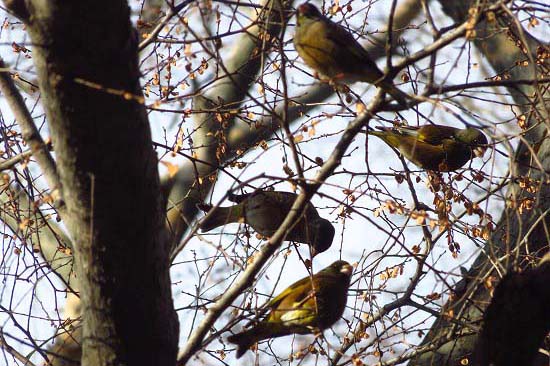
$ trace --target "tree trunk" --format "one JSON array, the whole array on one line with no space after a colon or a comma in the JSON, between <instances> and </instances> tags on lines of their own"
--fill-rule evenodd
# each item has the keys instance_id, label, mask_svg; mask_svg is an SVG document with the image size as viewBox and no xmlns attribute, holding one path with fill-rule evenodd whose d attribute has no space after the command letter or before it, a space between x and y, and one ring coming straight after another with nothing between
<instances>
[{"instance_id":1,"label":"tree trunk","mask_svg":"<svg viewBox=\"0 0 550 366\"><path fill-rule=\"evenodd\" d=\"M172 300L169 277L167 236L164 226L165 219L160 192L156 153L152 150L151 135L140 87L137 51L137 37L131 25L128 4L124 1L6 1L6 5L26 23L34 45L33 55L53 143L67 211L65 221L73 241L83 316L82 365L169 365L175 363L178 335L178 323Z\"/></svg>"}]
</instances>

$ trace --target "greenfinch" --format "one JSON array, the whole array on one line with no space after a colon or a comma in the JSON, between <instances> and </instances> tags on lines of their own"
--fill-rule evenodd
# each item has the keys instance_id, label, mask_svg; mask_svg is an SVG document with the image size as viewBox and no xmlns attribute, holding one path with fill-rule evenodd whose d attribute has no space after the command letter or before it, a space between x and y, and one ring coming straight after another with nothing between
<instances>
[{"instance_id":1,"label":"greenfinch","mask_svg":"<svg viewBox=\"0 0 550 366\"><path fill-rule=\"evenodd\" d=\"M259 190L249 194L238 195L230 193L227 199L238 204L227 207L218 207L200 222L199 226L203 232L206 232L229 223L243 222L251 226L255 231L264 236L272 236L285 219L298 195L290 192L268 191ZM286 236L286 240L293 241L310 245L312 257L325 251L331 246L335 231L334 226L327 220L319 216L318 212L312 204L308 203L304 215L294 226ZM206 204L200 204L199 208L207 213L213 206Z\"/></svg>"},{"instance_id":2,"label":"greenfinch","mask_svg":"<svg viewBox=\"0 0 550 366\"><path fill-rule=\"evenodd\" d=\"M355 39L351 33L341 26L333 22L322 14L315 6L309 3L304 3L297 7L297 22L293 41L298 54L308 66L317 72L333 81L348 84L358 81L369 83L381 88L388 93L402 105L406 106L406 94L398 89L389 81L384 79L384 74L373 61L368 53Z\"/></svg>"},{"instance_id":3,"label":"greenfinch","mask_svg":"<svg viewBox=\"0 0 550 366\"><path fill-rule=\"evenodd\" d=\"M317 334L330 327L342 317L347 301L347 294L350 283L353 268L348 262L339 260L312 276L306 277L294 283L262 307L263 313L269 311L265 318L250 329L228 337L228 341L238 346L236 357L240 358L253 344L261 340L295 334Z\"/></svg>"},{"instance_id":4,"label":"greenfinch","mask_svg":"<svg viewBox=\"0 0 550 366\"><path fill-rule=\"evenodd\" d=\"M463 129L439 125L425 125L420 127L402 126L390 128L378 127L380 131L369 130L368 134L376 136L399 151L404 157L420 168L434 171L445 172L453 171L460 168L475 156L483 156L488 142L486 136L479 130L471 127Z\"/></svg>"}]
</instances>

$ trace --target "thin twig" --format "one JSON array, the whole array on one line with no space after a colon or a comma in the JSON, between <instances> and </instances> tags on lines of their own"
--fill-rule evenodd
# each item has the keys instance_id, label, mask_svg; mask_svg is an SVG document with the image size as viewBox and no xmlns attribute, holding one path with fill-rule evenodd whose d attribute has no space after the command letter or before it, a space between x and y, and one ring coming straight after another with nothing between
<instances>
[{"instance_id":1,"label":"thin twig","mask_svg":"<svg viewBox=\"0 0 550 366\"><path fill-rule=\"evenodd\" d=\"M0 334L0 347L10 354L16 359L21 362L22 362L22 366L36 366L32 361L20 353L6 342L4 335L1 331Z\"/></svg>"},{"instance_id":2,"label":"thin twig","mask_svg":"<svg viewBox=\"0 0 550 366\"><path fill-rule=\"evenodd\" d=\"M171 7L166 15L163 19L153 30L148 36L148 37L141 42L138 47L138 51L141 51L156 40L158 35L162 30L170 21L174 17L181 11L184 7L193 2L193 0L184 0L183 2L173 7Z\"/></svg>"}]
</instances>

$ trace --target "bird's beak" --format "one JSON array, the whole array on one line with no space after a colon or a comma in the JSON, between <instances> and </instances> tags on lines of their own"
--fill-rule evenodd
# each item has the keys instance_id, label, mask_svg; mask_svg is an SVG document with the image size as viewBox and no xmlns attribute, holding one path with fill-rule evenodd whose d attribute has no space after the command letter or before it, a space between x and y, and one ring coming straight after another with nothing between
<instances>
[{"instance_id":1,"label":"bird's beak","mask_svg":"<svg viewBox=\"0 0 550 366\"><path fill-rule=\"evenodd\" d=\"M475 156L481 158L484 156L485 152L488 149L484 146L478 146L473 149L473 151Z\"/></svg>"},{"instance_id":2,"label":"bird's beak","mask_svg":"<svg viewBox=\"0 0 550 366\"><path fill-rule=\"evenodd\" d=\"M340 271L344 274L350 276L353 272L353 267L351 265L347 264L343 266Z\"/></svg>"}]
</instances>

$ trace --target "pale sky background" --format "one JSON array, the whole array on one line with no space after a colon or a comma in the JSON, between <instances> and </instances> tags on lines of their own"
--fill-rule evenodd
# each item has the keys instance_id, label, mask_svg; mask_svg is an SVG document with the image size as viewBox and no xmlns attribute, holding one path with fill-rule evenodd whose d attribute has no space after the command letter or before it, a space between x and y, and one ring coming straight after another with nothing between
<instances>
[{"instance_id":1,"label":"pale sky background","mask_svg":"<svg viewBox=\"0 0 550 366\"><path fill-rule=\"evenodd\" d=\"M366 135L360 133L351 146L336 173L319 189L326 197L315 196L312 201L322 215L334 224L336 233L332 247L314 259L313 266L315 272L341 258L357 265L344 318L324 334L330 342L331 355L346 333L348 321L355 327L358 319L378 312L379 307L395 299L393 292L405 290L417 262L409 258L401 276L389 280L381 290L381 272L403 261L403 245L410 249L415 245L422 245L422 232L412 220L399 236L399 231L406 223L406 217L383 212L378 218L373 213L387 198L382 194L379 202L367 187L386 189L410 208L413 202L405 182L399 186L393 177L365 177L367 158L372 172L385 173L402 170L401 163L392 150L375 137L369 137L368 152L364 151ZM21 244L4 237L2 244L3 259L1 266L3 284L0 288L0 324L9 342L25 354L30 349L11 340L8 335L24 338L5 312L4 307L17 313L13 316L23 324L40 343L54 333L55 325L51 320L59 319L55 309L62 309L64 300L63 287L53 276L43 277L37 283L34 268L39 259L27 250L20 255L14 255L14 247ZM233 224L202 238L193 238L178 257L172 269L173 293L177 310L194 304L198 285L201 297L211 299L223 293L234 279L239 270L229 258L237 253L241 258L262 244L252 234L248 249L233 240L239 225ZM291 127L296 132L302 125L311 126L311 119L317 120L314 137L302 132L304 140L297 145L307 157L327 159L340 137L340 132L353 117L350 113L344 115L340 106L324 106L314 110ZM498 122L499 128L486 131L488 135L502 137L516 124L510 108L493 106L468 99L464 104L471 107L472 115L466 115L450 104L446 104L447 110L424 104L418 109L434 123L463 127L454 112L473 125L488 126ZM477 65L470 68L469 81L484 81L487 66L473 46L460 39L438 54L437 81L452 85L466 81L468 63ZM308 275L296 252L296 247L285 242L254 285L258 294L257 305L263 304L267 298L262 295L276 294L295 281ZM454 239L461 244L461 251L457 258L452 257L443 237L437 244L430 256L429 263L445 273L446 281L452 284L460 278L460 266L469 266L481 243L457 234ZM244 180L263 174L284 177L282 157L290 152L278 142L271 142L268 151L256 148L240 160L250 162L245 169L227 168L231 173ZM149 115L155 141L173 145L180 117L155 112ZM416 331L404 336L400 331L391 329L383 336L382 345L393 345L394 353L388 352L383 359L393 358L402 350L421 341ZM489 148L483 160L475 159L472 167L499 178L507 171L507 161ZM405 32L403 38L408 41L408 50L412 53L431 43L431 36L422 16L413 23L421 28ZM26 37L17 27L15 31L5 29L0 32L1 55L11 65L15 60L11 48L11 42L25 43ZM365 29L373 33L385 24L390 1L373 2ZM345 219L337 217L340 208L337 202L345 199L344 188L364 192L353 205L370 220L355 214ZM297 350L302 341L309 345L312 336L290 336L274 340L271 347L279 357L288 358L290 344ZM412 308L404 307L401 313L401 328L429 329L428 314L417 312L406 318ZM192 327L202 320L203 312L179 310L181 334L180 345L184 343ZM298 96L302 87L318 81L293 68L288 68L289 94ZM420 295L446 291L442 281L431 272L422 279L416 293ZM228 175L222 173L214 187L212 202L216 203L236 182ZM415 184L420 200L430 206L434 197L426 187L426 173L417 171L414 175L420 177L421 182ZM502 200L496 196L483 203L482 208L498 221ZM367 104L375 88L356 83L352 88ZM450 25L451 21L442 15L437 2L432 2L431 9L439 27ZM232 365L248 365L255 355L249 351L238 363L231 352L224 361ZM186 13L191 28L202 34L202 27L195 9ZM410 125L428 123L413 112L407 111L401 114ZM5 124L11 124L14 118L1 97L0 110ZM365 346L382 330L380 322L366 331L372 336L359 345ZM483 194L483 189L470 187L464 194L473 201ZM362 12L349 19L348 24L356 29L364 22L364 16ZM175 81L187 73L182 62L171 70ZM272 356L260 353L260 364L270 365L278 363ZM202 57L199 44L195 43L190 50L198 54L192 62L197 67ZM233 315L227 310L216 324L216 328L223 327ZM220 34L227 30L229 14L225 11L220 27ZM221 363L203 352L200 357L208 364L216 365ZM11 355L0 355L0 365L13 365ZM31 69L29 61L19 62L20 71L31 77L26 71ZM288 43L285 48L290 59L297 58L292 44ZM275 87L277 73L272 73L263 80ZM373 223L399 237L399 243L377 228ZM458 186L463 189L472 176L468 171ZM289 40L293 37L294 16L285 36ZM212 63L199 82L210 78L214 68ZM291 187L287 182L274 186L278 190L290 191ZM162 159L174 164L184 160L166 155ZM320 116L320 111L341 114L330 119ZM308 257L307 245L297 247L302 257ZM224 349L222 344L214 342L208 346L209 350ZM472 225L479 222L477 215L463 219ZM144 73L150 68L154 59L143 62ZM186 130L193 130L192 122L189 118L183 125ZM230 49L231 38L224 39L224 52ZM252 185L260 188L268 180L255 180ZM427 59L416 64L418 69L427 68ZM306 177L314 177L317 167L306 171ZM397 116L386 112L382 117L391 121ZM376 118L370 126L389 124ZM220 243L229 257L223 257L217 247ZM479 185L485 189L493 188L487 180ZM506 101L505 97L490 95L486 97ZM353 178L343 172L363 173ZM36 101L29 97L26 104L32 107ZM369 295L364 301L360 295L365 289ZM243 305L243 295L233 305ZM32 115L41 116L39 105ZM363 362L373 362L379 360L373 356ZM34 356L33 361L40 363L42 357ZM167 173L165 167L160 165L161 174ZM382 68L385 60L378 60L377 64ZM327 103L340 103L336 97ZM348 106L355 111L355 100ZM454 205L455 213L460 212L460 206ZM239 324L232 331L237 331L245 324ZM152 76L147 72L143 84ZM267 92L265 98L269 101L273 96ZM306 169L314 166L309 162L305 162ZM408 86L399 86L406 91L411 92ZM30 311L34 315L30 320L27 315ZM435 304L445 303L444 297ZM367 3L357 3L358 9ZM333 20L342 19L339 13ZM181 108L190 107L187 101ZM268 349L263 343L259 349ZM410 170L417 169L409 163Z\"/></svg>"}]
</instances>

